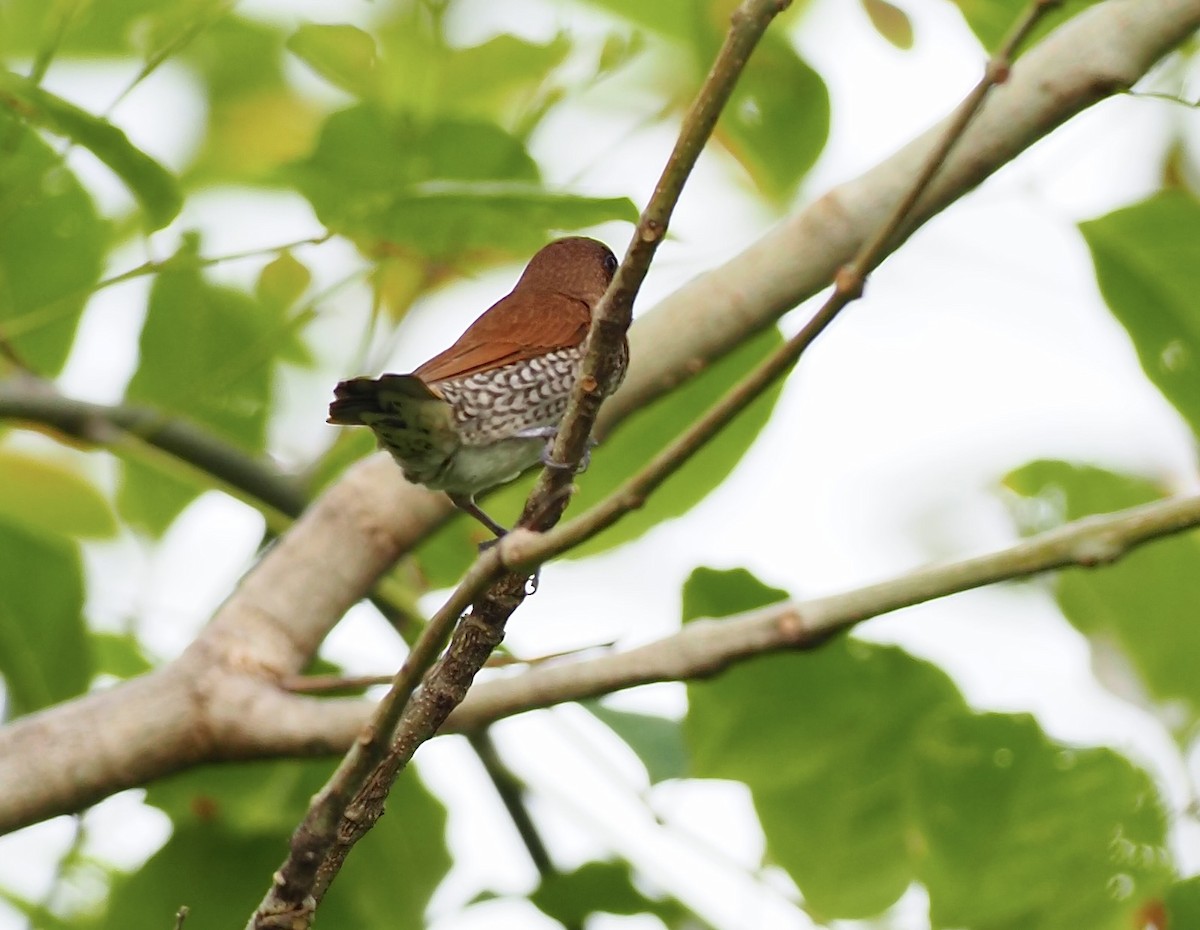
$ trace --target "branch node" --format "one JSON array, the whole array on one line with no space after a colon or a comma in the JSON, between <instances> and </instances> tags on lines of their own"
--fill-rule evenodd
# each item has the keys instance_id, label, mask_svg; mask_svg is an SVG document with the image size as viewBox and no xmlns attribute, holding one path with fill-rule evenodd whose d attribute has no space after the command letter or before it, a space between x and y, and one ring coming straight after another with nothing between
<instances>
[{"instance_id":1,"label":"branch node","mask_svg":"<svg viewBox=\"0 0 1200 930\"><path fill-rule=\"evenodd\" d=\"M864 291L865 277L855 263L848 263L840 268L835 276L834 283L837 296L847 302L858 299Z\"/></svg>"},{"instance_id":2,"label":"branch node","mask_svg":"<svg viewBox=\"0 0 1200 930\"><path fill-rule=\"evenodd\" d=\"M1007 58L996 57L988 61L985 78L990 83L996 85L1002 84L1006 82L1011 74L1012 64Z\"/></svg>"}]
</instances>

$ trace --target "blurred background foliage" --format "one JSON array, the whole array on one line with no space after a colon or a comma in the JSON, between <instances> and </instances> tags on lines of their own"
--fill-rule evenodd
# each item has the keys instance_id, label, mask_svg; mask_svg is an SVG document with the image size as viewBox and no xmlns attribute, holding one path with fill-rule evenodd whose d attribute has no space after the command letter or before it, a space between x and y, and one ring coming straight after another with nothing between
<instances>
[{"instance_id":1,"label":"blurred background foliage","mask_svg":"<svg viewBox=\"0 0 1200 930\"><path fill-rule=\"evenodd\" d=\"M21 392L54 392L93 296L137 277L151 279L122 402L192 426L235 461L256 463L302 494L312 494L372 446L368 437L346 431L309 459L281 470L278 421L289 383L325 384L384 359L405 331L408 312L452 281L525 258L553 235L637 218L630 192L551 184L530 143L559 105L583 99L673 125L714 56L734 0L599 0L585 5L602 27L540 42L503 32L477 44L460 44L447 26L452 0L377 2L368 25L255 18L228 0L5 0L0 7L0 568L0 661L6 718L28 713L154 666L135 632L90 627L85 556L89 543L129 534L151 546L202 491L227 491L277 519L266 502L209 466L162 451L152 434L95 424L71 437L42 424L54 442L30 442ZM767 657L690 687L684 720L590 707L644 762L651 782L682 778L732 779L746 784L767 839L766 863L783 868L817 921L877 918L917 883L927 893L930 926L981 930L1200 926L1200 885L1180 878L1170 839L1173 821L1150 774L1116 752L1057 744L1029 716L976 713L941 670L902 651L844 637L810 653ZM125 872L73 844L57 867L53 892L36 901L0 884L0 896L34 928L168 926L178 905L189 904L188 930L239 925L265 887L289 834L330 763L289 761L194 771L150 787L145 802L170 818L171 836L137 871ZM1194 191L1166 175L1161 194L1081 226L1103 296L1136 348L1147 375L1195 432L1199 429L1200 209ZM1053 582L1064 616L1084 634L1113 648L1128 667L1114 687L1164 715L1184 754L1194 748L1199 698L1195 612L1200 537L1193 533L1159 543L1102 572L1065 571ZM739 170L748 196L776 214L790 206L826 141L831 115L825 84L788 38L806 12L797 2L754 56L713 142ZM320 915L329 927L416 926L450 865L444 805L409 772L390 799L389 815L355 854ZM300 195L321 231L261 252L254 280L237 286L212 274L219 264L189 220L189 203L217 189ZM680 390L633 417L596 457L576 506L599 500L780 342L774 329L745 343ZM1005 481L1016 525L1028 532L1164 496L1150 481L1077 463L1040 461L1012 472ZM667 927L703 926L707 920L664 892L650 891L629 862L599 861L544 875L528 900L567 928L595 913L650 915ZM727 477L773 413L773 394L762 399L631 518L572 556L595 555L687 511ZM201 95L196 140L185 163L169 166L137 147L121 127L119 104L165 65L185 69ZM352 245L374 301L358 345L334 370L313 324L336 289L319 291L306 255L333 239ZM683 590L683 621L728 615L787 597L744 572L700 569ZM474 554L474 526L455 519L429 539L398 577L410 596L452 583ZM54 70L101 62L126 65L130 81L105 110L84 108L47 88ZM955 2L983 46L994 46L1025 5L1021 0ZM874 28L901 50L914 43L909 17L888 0L860 0ZM125 196L99 198L92 188L96 164L117 180ZM525 483L495 495L501 520L519 509ZM171 247L146 248L148 235L171 233ZM1087 4L1065 3L1055 22Z\"/></svg>"}]
</instances>

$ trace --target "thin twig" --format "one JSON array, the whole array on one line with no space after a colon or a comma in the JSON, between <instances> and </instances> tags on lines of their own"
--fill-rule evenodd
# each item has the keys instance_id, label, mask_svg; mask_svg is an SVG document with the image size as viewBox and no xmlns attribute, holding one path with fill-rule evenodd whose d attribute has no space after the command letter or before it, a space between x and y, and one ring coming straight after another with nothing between
<instances>
[{"instance_id":1,"label":"thin twig","mask_svg":"<svg viewBox=\"0 0 1200 930\"><path fill-rule=\"evenodd\" d=\"M369 723L313 804L292 838L290 852L250 923L253 928L308 926L319 903L352 846L377 820L393 780L421 743L433 736L453 707L461 703L472 680L503 636L504 623L524 598L527 577L504 572L495 548L479 558L445 606L434 616ZM581 374L554 450L560 461L579 462L602 395L595 389L612 366L631 317L632 302L685 181L760 36L788 0L746 0L735 13L724 44L682 128L679 142L639 225L636 237L594 319ZM565 503L557 500L570 482L544 477L527 504L526 514L540 514L539 525L552 526ZM434 661L453 630L450 646L440 660ZM411 700L423 676L426 680L418 700ZM472 612L458 622L468 605Z\"/></svg>"},{"instance_id":2,"label":"thin twig","mask_svg":"<svg viewBox=\"0 0 1200 930\"><path fill-rule=\"evenodd\" d=\"M570 467L546 467L527 500L519 526L542 531L556 524L565 508L575 467L582 459L604 396L603 388L615 371L632 317L633 303L666 230L685 183L708 140L745 64L773 18L789 6L791 0L747 0L733 12L725 41L695 101L684 118L679 137L609 289L595 309L578 378L557 433L551 458Z\"/></svg>"},{"instance_id":3,"label":"thin twig","mask_svg":"<svg viewBox=\"0 0 1200 930\"><path fill-rule=\"evenodd\" d=\"M801 330L751 372L689 428L607 498L567 524L539 535L517 531L504 538L499 546L506 567L529 572L551 558L586 541L644 503L645 499L779 378L783 376L846 306L861 296L866 276L881 261L891 241L901 232L915 206L986 97L989 90L1007 77L1013 56L1043 15L1062 0L1034 0L989 62L982 77L955 112L941 139L932 149L915 178L880 228L866 240L854 259L838 273L833 293Z\"/></svg>"},{"instance_id":4,"label":"thin twig","mask_svg":"<svg viewBox=\"0 0 1200 930\"><path fill-rule=\"evenodd\" d=\"M488 773L500 799L509 815L539 874L544 879L554 874L556 869L525 802L525 786L503 761L488 731L484 728L466 734L468 741Z\"/></svg>"},{"instance_id":5,"label":"thin twig","mask_svg":"<svg viewBox=\"0 0 1200 930\"><path fill-rule=\"evenodd\" d=\"M215 265L271 255L310 245L320 245L330 240L334 234L330 230L325 233L278 245L214 256L186 258L187 267L210 267ZM93 293L136 278L161 272L181 264L181 260L175 255L165 259L148 261L101 280L90 289Z\"/></svg>"}]
</instances>

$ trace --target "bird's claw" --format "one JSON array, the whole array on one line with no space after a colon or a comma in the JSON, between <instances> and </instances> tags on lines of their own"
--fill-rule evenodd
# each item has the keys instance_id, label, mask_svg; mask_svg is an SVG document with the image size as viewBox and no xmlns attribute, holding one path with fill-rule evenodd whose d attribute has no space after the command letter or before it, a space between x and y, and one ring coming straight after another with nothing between
<instances>
[{"instance_id":1,"label":"bird's claw","mask_svg":"<svg viewBox=\"0 0 1200 930\"><path fill-rule=\"evenodd\" d=\"M552 455L554 441L559 433L556 427L533 427L516 433L518 438L538 438L545 439L546 443L540 455L540 463L546 467L557 470L572 470L572 466L554 459ZM598 441L589 436L582 459L573 469L573 474L583 474L590 466L591 450L598 445Z\"/></svg>"}]
</instances>

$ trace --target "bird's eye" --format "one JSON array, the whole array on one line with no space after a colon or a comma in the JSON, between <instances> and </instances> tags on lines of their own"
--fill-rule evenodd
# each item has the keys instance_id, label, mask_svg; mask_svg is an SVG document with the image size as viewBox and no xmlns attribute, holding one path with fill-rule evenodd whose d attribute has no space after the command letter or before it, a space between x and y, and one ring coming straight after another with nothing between
<instances>
[{"instance_id":1,"label":"bird's eye","mask_svg":"<svg viewBox=\"0 0 1200 930\"><path fill-rule=\"evenodd\" d=\"M604 264L606 269L610 275L615 273L619 265L617 258L611 252L604 258Z\"/></svg>"}]
</instances>

